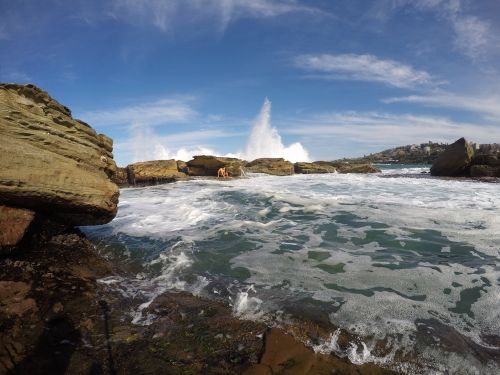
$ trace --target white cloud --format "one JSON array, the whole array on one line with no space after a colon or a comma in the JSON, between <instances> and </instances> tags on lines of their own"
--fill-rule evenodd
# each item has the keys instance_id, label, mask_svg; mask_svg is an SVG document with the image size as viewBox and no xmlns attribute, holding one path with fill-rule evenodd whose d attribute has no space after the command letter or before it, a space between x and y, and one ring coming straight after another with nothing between
<instances>
[{"instance_id":1,"label":"white cloud","mask_svg":"<svg viewBox=\"0 0 500 375\"><path fill-rule=\"evenodd\" d=\"M168 31L180 23L197 23L202 20L213 20L219 31L224 31L231 22L241 18L269 18L297 12L317 14L324 13L317 9L291 0L164 0L112 0L112 7L108 12L110 16L131 23L149 24L163 31Z\"/></svg>"},{"instance_id":2,"label":"white cloud","mask_svg":"<svg viewBox=\"0 0 500 375\"><path fill-rule=\"evenodd\" d=\"M141 104L128 106L115 109L94 111L82 113L80 117L94 126L103 126L120 125L124 126L137 125L145 125L152 126L170 123L176 123L185 122L193 119L197 116L197 112L188 103L193 99L189 97L174 97L172 98L165 98L154 101Z\"/></svg>"},{"instance_id":3,"label":"white cloud","mask_svg":"<svg viewBox=\"0 0 500 375\"><path fill-rule=\"evenodd\" d=\"M465 16L455 15L451 17L453 28L456 34L455 45L457 49L467 56L473 59L482 58L487 51L490 43L489 36L491 32L489 24L474 16Z\"/></svg>"},{"instance_id":4,"label":"white cloud","mask_svg":"<svg viewBox=\"0 0 500 375\"><path fill-rule=\"evenodd\" d=\"M383 103L413 103L433 107L439 107L459 109L479 114L482 117L487 120L500 122L500 96L481 97L475 96L456 95L449 93L435 93L423 96L415 95L383 99Z\"/></svg>"},{"instance_id":5,"label":"white cloud","mask_svg":"<svg viewBox=\"0 0 500 375\"><path fill-rule=\"evenodd\" d=\"M430 140L441 142L452 142L463 136L473 141L484 143L490 143L492 139L500 139L500 126L486 126L482 124L455 122L445 117L421 116L410 114L397 114L374 112L343 112L341 113L330 113L313 116L299 120L286 130L286 133L298 135L311 138L315 140L320 140L327 147L334 150L337 145L345 144L346 142L371 146L392 146L418 143Z\"/></svg>"},{"instance_id":6,"label":"white cloud","mask_svg":"<svg viewBox=\"0 0 500 375\"><path fill-rule=\"evenodd\" d=\"M377 82L400 88L416 88L433 84L431 75L424 71L420 71L415 69L411 66L392 60L383 60L368 54L341 54L337 55L327 54L321 54L319 55L301 55L295 58L294 62L296 66L309 72L313 73L312 77L324 79L344 79Z\"/></svg>"},{"instance_id":7,"label":"white cloud","mask_svg":"<svg viewBox=\"0 0 500 375\"><path fill-rule=\"evenodd\" d=\"M114 148L115 153L119 162L126 164L139 161L166 159L172 159L188 161L195 155L205 154L223 156L218 151L207 145L218 139L233 137L243 135L240 133L235 133L219 130L204 130L192 131L163 135L158 134L152 126L134 125L129 128L128 136L125 140L115 143Z\"/></svg>"}]
</instances>

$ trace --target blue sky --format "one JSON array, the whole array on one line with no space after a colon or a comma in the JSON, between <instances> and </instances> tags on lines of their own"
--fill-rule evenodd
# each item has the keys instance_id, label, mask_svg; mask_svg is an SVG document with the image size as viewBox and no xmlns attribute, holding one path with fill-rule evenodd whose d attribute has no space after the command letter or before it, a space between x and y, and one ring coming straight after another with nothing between
<instances>
[{"instance_id":1,"label":"blue sky","mask_svg":"<svg viewBox=\"0 0 500 375\"><path fill-rule=\"evenodd\" d=\"M116 160L121 165L137 160L173 157L187 158L195 153L244 154L249 135L266 97L272 102L271 124L277 130L285 147L299 141L313 160L358 156L398 145L434 141L451 142L462 136L481 143L500 141L500 0L313 0L309 1L235 0L74 0L0 0L0 82L35 83L71 109L73 114L114 139Z\"/></svg>"}]
</instances>

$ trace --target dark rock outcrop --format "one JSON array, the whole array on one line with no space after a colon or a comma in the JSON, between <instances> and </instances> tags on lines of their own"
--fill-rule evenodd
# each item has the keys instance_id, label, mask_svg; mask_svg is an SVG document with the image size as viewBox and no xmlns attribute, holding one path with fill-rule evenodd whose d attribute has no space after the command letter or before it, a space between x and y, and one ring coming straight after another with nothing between
<instances>
[{"instance_id":1,"label":"dark rock outcrop","mask_svg":"<svg viewBox=\"0 0 500 375\"><path fill-rule=\"evenodd\" d=\"M205 155L198 155L186 163L189 176L217 176L218 168L225 167L230 177L236 177L241 176L242 170L242 166L244 165L244 161L234 158L221 157Z\"/></svg>"},{"instance_id":2,"label":"dark rock outcrop","mask_svg":"<svg viewBox=\"0 0 500 375\"><path fill-rule=\"evenodd\" d=\"M176 160L170 159L172 160L158 160L134 163L127 166L128 179L129 185L151 185L168 182L173 182L187 177L185 173L179 172Z\"/></svg>"},{"instance_id":3,"label":"dark rock outcrop","mask_svg":"<svg viewBox=\"0 0 500 375\"><path fill-rule=\"evenodd\" d=\"M500 177L500 167L493 166L487 165L472 165L470 168L470 176L473 177Z\"/></svg>"},{"instance_id":4,"label":"dark rock outcrop","mask_svg":"<svg viewBox=\"0 0 500 375\"><path fill-rule=\"evenodd\" d=\"M436 176L447 176L452 177L469 175L469 168L473 160L474 152L470 144L464 138L460 138L455 142L447 147L443 153L437 158L430 169L431 175Z\"/></svg>"},{"instance_id":5,"label":"dark rock outcrop","mask_svg":"<svg viewBox=\"0 0 500 375\"><path fill-rule=\"evenodd\" d=\"M282 158L261 158L253 160L245 165L245 169L250 172L257 173L262 173L279 176L285 176L294 174L294 166L291 162L287 161Z\"/></svg>"},{"instance_id":6,"label":"dark rock outcrop","mask_svg":"<svg viewBox=\"0 0 500 375\"><path fill-rule=\"evenodd\" d=\"M294 169L295 173L300 174L313 174L334 173L336 170L336 168L332 166L324 164L311 163L303 162L298 162L294 164Z\"/></svg>"},{"instance_id":7,"label":"dark rock outcrop","mask_svg":"<svg viewBox=\"0 0 500 375\"><path fill-rule=\"evenodd\" d=\"M9 206L25 208L38 212L42 212L74 225L87 225L107 223L116 216L119 189L108 177L116 172L116 167L112 153L112 140L106 136L97 134L88 124L72 118L70 110L53 99L44 91L33 85L0 84L0 203Z\"/></svg>"}]
</instances>

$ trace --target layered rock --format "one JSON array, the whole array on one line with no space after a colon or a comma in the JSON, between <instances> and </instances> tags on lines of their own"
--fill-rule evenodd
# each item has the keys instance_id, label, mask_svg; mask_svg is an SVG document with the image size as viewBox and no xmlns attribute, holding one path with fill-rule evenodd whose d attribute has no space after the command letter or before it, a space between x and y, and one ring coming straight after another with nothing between
<instances>
[{"instance_id":1,"label":"layered rock","mask_svg":"<svg viewBox=\"0 0 500 375\"><path fill-rule=\"evenodd\" d=\"M448 176L452 177L469 175L469 168L472 162L474 156L474 152L470 144L464 138L460 138L455 142L447 147L444 152L440 154L440 155L433 164L430 170L432 176Z\"/></svg>"},{"instance_id":2,"label":"layered rock","mask_svg":"<svg viewBox=\"0 0 500 375\"><path fill-rule=\"evenodd\" d=\"M336 168L332 166L324 164L311 163L303 162L298 162L294 164L294 172L298 174L313 174L334 173L336 170Z\"/></svg>"},{"instance_id":3,"label":"layered rock","mask_svg":"<svg viewBox=\"0 0 500 375\"><path fill-rule=\"evenodd\" d=\"M236 177L241 176L244 161L236 158L232 158L202 155L194 156L194 158L186 163L189 176L217 176L218 168L225 167L230 177Z\"/></svg>"},{"instance_id":4,"label":"layered rock","mask_svg":"<svg viewBox=\"0 0 500 375\"><path fill-rule=\"evenodd\" d=\"M112 153L112 140L106 136L97 134L88 124L72 118L70 110L53 99L44 91L33 85L0 84L0 204L42 212L74 225L103 224L113 219L116 213L119 189L108 177L116 172L116 166Z\"/></svg>"},{"instance_id":5,"label":"layered rock","mask_svg":"<svg viewBox=\"0 0 500 375\"><path fill-rule=\"evenodd\" d=\"M111 177L112 181L117 185L120 187L125 187L129 186L128 175L128 171L126 167L125 168L117 167L117 168L115 172Z\"/></svg>"},{"instance_id":6,"label":"layered rock","mask_svg":"<svg viewBox=\"0 0 500 375\"><path fill-rule=\"evenodd\" d=\"M321 161L317 161L313 163L321 166L328 166L332 168L335 168L337 172L342 174L347 173L381 173L380 169L376 168L371 164L356 164L344 162L335 162Z\"/></svg>"},{"instance_id":7,"label":"layered rock","mask_svg":"<svg viewBox=\"0 0 500 375\"><path fill-rule=\"evenodd\" d=\"M245 165L245 169L250 172L257 173L262 173L279 176L294 175L294 166L291 162L287 161L282 158L260 158L254 160L250 162Z\"/></svg>"},{"instance_id":8,"label":"layered rock","mask_svg":"<svg viewBox=\"0 0 500 375\"><path fill-rule=\"evenodd\" d=\"M134 185L149 185L168 182L173 182L187 177L185 173L179 172L176 160L170 159L172 160L158 160L134 163L127 166L128 180L129 184Z\"/></svg>"}]
</instances>

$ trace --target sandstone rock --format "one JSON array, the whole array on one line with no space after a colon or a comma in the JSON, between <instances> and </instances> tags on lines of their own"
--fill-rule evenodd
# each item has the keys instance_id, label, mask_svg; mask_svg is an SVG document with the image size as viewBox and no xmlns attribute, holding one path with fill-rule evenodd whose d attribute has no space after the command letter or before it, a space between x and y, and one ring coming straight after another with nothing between
<instances>
[{"instance_id":1,"label":"sandstone rock","mask_svg":"<svg viewBox=\"0 0 500 375\"><path fill-rule=\"evenodd\" d=\"M116 166L111 154L112 142L108 137L98 134L86 123L72 118L70 110L53 99L44 91L33 85L0 84L0 195L0 203L42 212L75 225L101 224L110 221L116 214L119 190L117 186L107 177L115 172Z\"/></svg>"},{"instance_id":2,"label":"sandstone rock","mask_svg":"<svg viewBox=\"0 0 500 375\"><path fill-rule=\"evenodd\" d=\"M243 161L239 159L204 155L194 156L194 158L187 162L188 174L191 176L217 176L217 172L219 168L224 167L231 177L237 177L241 175L242 171Z\"/></svg>"},{"instance_id":3,"label":"sandstone rock","mask_svg":"<svg viewBox=\"0 0 500 375\"><path fill-rule=\"evenodd\" d=\"M325 166L329 166L335 168L338 173L381 173L380 169L376 168L371 164L358 164L343 162L316 161L314 164Z\"/></svg>"},{"instance_id":4,"label":"sandstone rock","mask_svg":"<svg viewBox=\"0 0 500 375\"><path fill-rule=\"evenodd\" d=\"M129 185L128 178L128 173L127 168L122 168L118 167L115 172L111 177L112 181L117 185L120 187L125 187Z\"/></svg>"},{"instance_id":5,"label":"sandstone rock","mask_svg":"<svg viewBox=\"0 0 500 375\"><path fill-rule=\"evenodd\" d=\"M134 163L127 166L128 178L129 185L148 185L160 183L171 182L187 177L186 174L178 171L177 162L172 159L170 160L158 160Z\"/></svg>"},{"instance_id":6,"label":"sandstone rock","mask_svg":"<svg viewBox=\"0 0 500 375\"><path fill-rule=\"evenodd\" d=\"M188 167L186 163L186 162L178 160L177 163L177 169L178 171L183 173L188 174Z\"/></svg>"},{"instance_id":7,"label":"sandstone rock","mask_svg":"<svg viewBox=\"0 0 500 375\"><path fill-rule=\"evenodd\" d=\"M433 164L430 171L432 176L459 176L466 175L468 171L467 170L471 164L474 152L471 146L464 138L461 138L449 146L445 150L436 160Z\"/></svg>"},{"instance_id":8,"label":"sandstone rock","mask_svg":"<svg viewBox=\"0 0 500 375\"><path fill-rule=\"evenodd\" d=\"M500 167L496 167L488 165L474 165L470 167L470 176L473 177L500 177Z\"/></svg>"},{"instance_id":9,"label":"sandstone rock","mask_svg":"<svg viewBox=\"0 0 500 375\"><path fill-rule=\"evenodd\" d=\"M9 207L0 205L0 247L15 246L20 242L34 218L35 214L34 212L29 210Z\"/></svg>"},{"instance_id":10,"label":"sandstone rock","mask_svg":"<svg viewBox=\"0 0 500 375\"><path fill-rule=\"evenodd\" d=\"M300 174L311 174L334 173L336 170L336 168L332 166L313 163L299 162L298 162L294 164L294 169L295 173Z\"/></svg>"},{"instance_id":11,"label":"sandstone rock","mask_svg":"<svg viewBox=\"0 0 500 375\"><path fill-rule=\"evenodd\" d=\"M279 176L294 175L294 166L291 162L287 161L282 158L260 158L246 164L245 169L251 172L258 173L262 173Z\"/></svg>"},{"instance_id":12,"label":"sandstone rock","mask_svg":"<svg viewBox=\"0 0 500 375\"><path fill-rule=\"evenodd\" d=\"M379 169L375 167L371 164L344 164L337 167L338 174L339 173L381 173L380 169Z\"/></svg>"}]
</instances>

